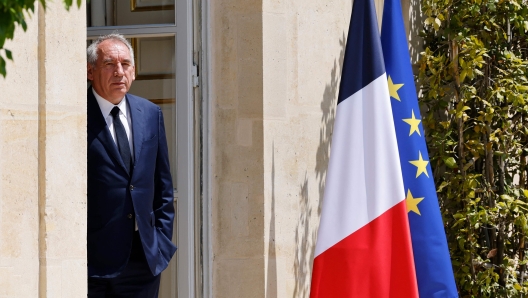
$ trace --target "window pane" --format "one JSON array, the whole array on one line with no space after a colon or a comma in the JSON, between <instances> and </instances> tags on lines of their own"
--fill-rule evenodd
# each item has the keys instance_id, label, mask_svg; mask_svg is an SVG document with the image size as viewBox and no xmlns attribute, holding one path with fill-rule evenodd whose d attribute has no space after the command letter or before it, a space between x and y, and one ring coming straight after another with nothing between
<instances>
[{"instance_id":1,"label":"window pane","mask_svg":"<svg viewBox=\"0 0 528 298\"><path fill-rule=\"evenodd\" d=\"M177 148L176 111L175 84L175 40L174 36L169 36L165 37L141 38L132 38L131 42L134 49L136 74L136 79L133 83L129 92L135 95L143 97L160 106L163 113L169 152L174 187L176 187L176 172Z\"/></svg>"},{"instance_id":2,"label":"window pane","mask_svg":"<svg viewBox=\"0 0 528 298\"><path fill-rule=\"evenodd\" d=\"M87 12L87 27L108 26L138 25L141 24L175 24L175 19L174 0L91 0L86 4Z\"/></svg>"}]
</instances>

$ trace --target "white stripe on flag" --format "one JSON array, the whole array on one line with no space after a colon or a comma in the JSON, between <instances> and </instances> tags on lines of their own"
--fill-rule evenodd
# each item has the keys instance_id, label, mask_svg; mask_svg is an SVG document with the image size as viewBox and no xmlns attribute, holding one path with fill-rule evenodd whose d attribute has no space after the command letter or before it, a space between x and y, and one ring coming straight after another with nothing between
<instances>
[{"instance_id":1,"label":"white stripe on flag","mask_svg":"<svg viewBox=\"0 0 528 298\"><path fill-rule=\"evenodd\" d=\"M384 74L363 88L337 105L332 141L332 145L325 190L320 224L315 252L315 257L373 220L404 199L405 195L389 95L386 74Z\"/></svg>"}]
</instances>

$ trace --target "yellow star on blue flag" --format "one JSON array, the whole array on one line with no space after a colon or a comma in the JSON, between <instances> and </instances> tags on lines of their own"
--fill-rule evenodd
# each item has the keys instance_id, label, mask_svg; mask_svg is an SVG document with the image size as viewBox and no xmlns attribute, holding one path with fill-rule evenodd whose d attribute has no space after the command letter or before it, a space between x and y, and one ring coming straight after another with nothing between
<instances>
[{"instance_id":1,"label":"yellow star on blue flag","mask_svg":"<svg viewBox=\"0 0 528 298\"><path fill-rule=\"evenodd\" d=\"M409 136L411 136L415 131L420 137L421 135L419 125L421 122L421 120L415 118L414 110L412 110L412 116L411 118L403 119L403 121L410 125L410 129Z\"/></svg>"},{"instance_id":2,"label":"yellow star on blue flag","mask_svg":"<svg viewBox=\"0 0 528 298\"><path fill-rule=\"evenodd\" d=\"M389 76L388 79L389 90L390 96L398 100L399 101L401 101L399 96L398 91L404 84L394 84L392 80L391 76Z\"/></svg>"},{"instance_id":3,"label":"yellow star on blue flag","mask_svg":"<svg viewBox=\"0 0 528 298\"><path fill-rule=\"evenodd\" d=\"M419 198L414 198L409 188L408 190L406 200L406 204L408 212L414 212L419 215L421 215L420 210L419 212L418 204L424 199L423 197Z\"/></svg>"},{"instance_id":4,"label":"yellow star on blue flag","mask_svg":"<svg viewBox=\"0 0 528 298\"><path fill-rule=\"evenodd\" d=\"M427 166L429 162L430 161L423 160L421 152L419 150L419 159L417 160L408 161L412 164L417 167L416 178L418 178L423 172L428 178L429 176L427 172Z\"/></svg>"},{"instance_id":5,"label":"yellow star on blue flag","mask_svg":"<svg viewBox=\"0 0 528 298\"><path fill-rule=\"evenodd\" d=\"M394 125L396 133L404 187L407 191L406 201L408 216L418 287L419 297L436 297L441 293L442 297L458 297L458 291L456 286L443 223L432 173L430 178L428 171L429 160L426 141L420 130L421 118L408 47L408 42L403 20L400 0L384 0L381 39L390 97L395 99L391 103ZM415 198L412 194L421 196Z\"/></svg>"}]
</instances>

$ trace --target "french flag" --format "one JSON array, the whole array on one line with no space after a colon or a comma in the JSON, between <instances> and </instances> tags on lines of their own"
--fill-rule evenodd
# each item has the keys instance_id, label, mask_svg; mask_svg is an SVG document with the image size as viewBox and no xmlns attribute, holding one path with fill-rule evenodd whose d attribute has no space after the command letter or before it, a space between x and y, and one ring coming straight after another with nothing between
<instances>
[{"instance_id":1,"label":"french flag","mask_svg":"<svg viewBox=\"0 0 528 298\"><path fill-rule=\"evenodd\" d=\"M331 154L328 169L320 224L314 258L311 289L311 298L322 297L403 297L408 298L419 297L406 204L404 187L386 72L373 0L355 0L354 3L346 48L332 140Z\"/></svg>"}]
</instances>

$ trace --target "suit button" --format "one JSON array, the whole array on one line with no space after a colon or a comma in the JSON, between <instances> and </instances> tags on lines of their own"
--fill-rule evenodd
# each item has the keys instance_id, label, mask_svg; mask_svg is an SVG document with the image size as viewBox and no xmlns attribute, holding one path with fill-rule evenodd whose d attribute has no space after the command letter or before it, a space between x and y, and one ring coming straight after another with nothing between
<instances>
[{"instance_id":1,"label":"suit button","mask_svg":"<svg viewBox=\"0 0 528 298\"><path fill-rule=\"evenodd\" d=\"M129 189L130 187L130 191L133 191L134 190L134 186L132 185L130 185Z\"/></svg>"},{"instance_id":2,"label":"suit button","mask_svg":"<svg viewBox=\"0 0 528 298\"><path fill-rule=\"evenodd\" d=\"M132 219L133 215L132 214L128 214L127 218L128 216L128 219Z\"/></svg>"}]
</instances>

